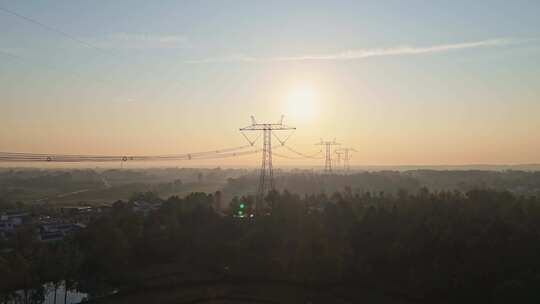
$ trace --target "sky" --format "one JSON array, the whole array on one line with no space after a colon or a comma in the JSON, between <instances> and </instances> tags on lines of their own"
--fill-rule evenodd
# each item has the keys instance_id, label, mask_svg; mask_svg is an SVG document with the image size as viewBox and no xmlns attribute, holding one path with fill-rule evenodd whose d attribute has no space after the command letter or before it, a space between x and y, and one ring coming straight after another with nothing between
<instances>
[{"instance_id":1,"label":"sky","mask_svg":"<svg viewBox=\"0 0 540 304\"><path fill-rule=\"evenodd\" d=\"M103 154L163 154L196 152L237 146L247 143L238 129L251 123L250 116L254 115L258 122L276 122L284 115L287 124L298 128L286 143L298 151L310 154L318 151L317 141L335 139L344 146L356 148L351 165L435 165L540 163L540 1L158 1L0 1L0 151L46 153ZM258 165L260 154L240 159L211 161L216 164ZM280 159L276 157L273 165L316 165L322 161ZM283 149L282 154L294 156Z\"/></svg>"}]
</instances>

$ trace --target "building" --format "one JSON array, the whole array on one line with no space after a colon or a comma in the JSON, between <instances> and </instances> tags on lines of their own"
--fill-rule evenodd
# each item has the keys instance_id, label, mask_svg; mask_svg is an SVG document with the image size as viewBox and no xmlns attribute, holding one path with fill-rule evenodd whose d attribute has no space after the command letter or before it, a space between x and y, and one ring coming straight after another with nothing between
<instances>
[{"instance_id":1,"label":"building","mask_svg":"<svg viewBox=\"0 0 540 304\"><path fill-rule=\"evenodd\" d=\"M30 222L31 218L29 213L25 212L15 211L8 211L0 214L0 232L13 232L17 227Z\"/></svg>"},{"instance_id":2,"label":"building","mask_svg":"<svg viewBox=\"0 0 540 304\"><path fill-rule=\"evenodd\" d=\"M39 226L39 239L42 241L56 241L61 240L65 237L74 233L86 227L84 224L77 223L77 224L53 223L49 223L47 224L43 224Z\"/></svg>"},{"instance_id":3,"label":"building","mask_svg":"<svg viewBox=\"0 0 540 304\"><path fill-rule=\"evenodd\" d=\"M61 219L65 222L74 223L83 223L87 224L94 218L95 218L100 211L101 210L90 206L63 206L65 207L60 207L59 211L59 215Z\"/></svg>"}]
</instances>

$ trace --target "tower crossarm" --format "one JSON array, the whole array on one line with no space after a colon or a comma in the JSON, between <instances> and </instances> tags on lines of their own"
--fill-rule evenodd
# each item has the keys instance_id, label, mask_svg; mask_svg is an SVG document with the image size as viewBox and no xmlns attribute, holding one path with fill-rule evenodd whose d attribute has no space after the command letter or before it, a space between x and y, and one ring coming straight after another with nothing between
<instances>
[{"instance_id":1,"label":"tower crossarm","mask_svg":"<svg viewBox=\"0 0 540 304\"><path fill-rule=\"evenodd\" d=\"M248 126L238 129L241 131L253 131L272 130L296 130L296 128L280 124L254 124L249 126Z\"/></svg>"}]
</instances>

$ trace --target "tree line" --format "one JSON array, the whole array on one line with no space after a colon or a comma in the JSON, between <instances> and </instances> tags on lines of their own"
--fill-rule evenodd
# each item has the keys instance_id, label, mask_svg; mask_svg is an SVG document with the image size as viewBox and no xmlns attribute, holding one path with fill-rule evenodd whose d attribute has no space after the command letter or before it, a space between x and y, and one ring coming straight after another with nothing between
<instances>
[{"instance_id":1,"label":"tree line","mask_svg":"<svg viewBox=\"0 0 540 304\"><path fill-rule=\"evenodd\" d=\"M109 294L113 291L128 293L157 282L166 264L167 274L175 273L177 283L204 278L234 278L276 280L294 283L350 286L349 292L354 293L360 288L371 288L424 302L489 303L538 303L540 276L540 198L515 195L505 191L486 190L454 191L433 191L423 188L413 192L401 190L391 195L384 192L354 192L348 187L331 195L324 194L300 195L285 191L269 193L267 197L267 214L254 217L238 217L235 210L243 203L248 211L254 201L254 197L242 196L232 199L229 214L220 214L214 208L216 199L214 194L193 193L183 198L175 196L162 200L151 194L145 194L145 199L161 204L160 208L146 216L134 212L130 202L117 201L109 214L97 219L79 233L61 242L46 244L37 242L29 231L20 231L12 242L14 250L0 255L1 290L4 301L9 298L13 290L24 290L27 303L39 303L39 287L44 282L55 284L66 282L67 287L84 292L95 298Z\"/></svg>"}]
</instances>

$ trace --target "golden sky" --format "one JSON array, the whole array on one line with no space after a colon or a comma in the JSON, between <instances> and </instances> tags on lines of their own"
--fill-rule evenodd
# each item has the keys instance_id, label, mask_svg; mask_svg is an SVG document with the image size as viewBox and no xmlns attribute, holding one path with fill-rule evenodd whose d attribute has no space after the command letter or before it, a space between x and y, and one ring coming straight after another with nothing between
<instances>
[{"instance_id":1,"label":"golden sky","mask_svg":"<svg viewBox=\"0 0 540 304\"><path fill-rule=\"evenodd\" d=\"M260 122L277 122L283 113L287 124L298 128L287 144L307 154L317 151L316 141L334 139L356 150L351 165L432 165L540 163L540 48L537 38L540 34L538 3L496 4L488 13L473 3L470 11L462 12L459 4L427 4L413 1L404 9L402 4L357 3L341 2L305 6L310 2L268 4L239 1L228 6L204 2L166 3L159 7L142 4L125 13L121 4L110 4L105 13L93 3L59 2L66 10L82 12L75 17L47 5L6 1L6 8L50 26L53 31L0 11L0 151L54 153L131 155L187 153L238 146L247 143L237 129L250 124L251 114ZM185 165L259 165L259 155L246 158L191 162ZM320 160L288 160L275 157L275 166L320 165Z\"/></svg>"}]
</instances>

